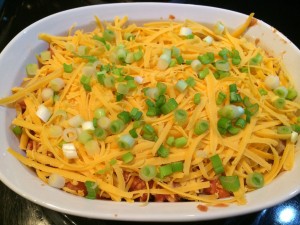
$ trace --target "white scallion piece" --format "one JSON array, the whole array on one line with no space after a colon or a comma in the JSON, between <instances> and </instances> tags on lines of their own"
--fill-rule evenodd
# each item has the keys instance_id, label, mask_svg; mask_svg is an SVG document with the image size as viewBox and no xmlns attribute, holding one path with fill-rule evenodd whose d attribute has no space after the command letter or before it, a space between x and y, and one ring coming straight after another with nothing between
<instances>
[{"instance_id":1,"label":"white scallion piece","mask_svg":"<svg viewBox=\"0 0 300 225\"><path fill-rule=\"evenodd\" d=\"M65 178L62 176L58 174L53 173L49 176L48 183L49 185L56 188L60 189L64 187L65 185Z\"/></svg>"},{"instance_id":2,"label":"white scallion piece","mask_svg":"<svg viewBox=\"0 0 300 225\"><path fill-rule=\"evenodd\" d=\"M291 133L291 141L292 143L296 143L298 139L298 133L294 131Z\"/></svg>"},{"instance_id":3,"label":"white scallion piece","mask_svg":"<svg viewBox=\"0 0 300 225\"><path fill-rule=\"evenodd\" d=\"M108 129L111 123L111 121L108 117L104 116L100 117L97 121L97 125L102 128L106 130L107 129Z\"/></svg>"},{"instance_id":4,"label":"white scallion piece","mask_svg":"<svg viewBox=\"0 0 300 225\"><path fill-rule=\"evenodd\" d=\"M192 30L190 28L186 27L181 27L179 34L181 36L187 36L192 34Z\"/></svg>"},{"instance_id":5,"label":"white scallion piece","mask_svg":"<svg viewBox=\"0 0 300 225\"><path fill-rule=\"evenodd\" d=\"M75 147L73 143L65 143L67 144L63 144L62 148L64 156L69 159L78 158L77 152Z\"/></svg>"},{"instance_id":6,"label":"white scallion piece","mask_svg":"<svg viewBox=\"0 0 300 225\"><path fill-rule=\"evenodd\" d=\"M137 84L142 84L143 82L143 78L140 76L135 76L134 78L135 82L139 83Z\"/></svg>"},{"instance_id":7,"label":"white scallion piece","mask_svg":"<svg viewBox=\"0 0 300 225\"><path fill-rule=\"evenodd\" d=\"M40 106L39 104L37 111L36 110L36 114L43 122L47 122L51 116L52 114L50 110L48 108L42 104Z\"/></svg>"},{"instance_id":8,"label":"white scallion piece","mask_svg":"<svg viewBox=\"0 0 300 225\"><path fill-rule=\"evenodd\" d=\"M272 90L277 88L278 86L279 88L280 82L279 77L275 75L270 75L266 77L265 80L265 84L268 88Z\"/></svg>"},{"instance_id":9,"label":"white scallion piece","mask_svg":"<svg viewBox=\"0 0 300 225\"><path fill-rule=\"evenodd\" d=\"M191 64L192 69L196 72L198 72L201 68L202 67L202 63L197 59L196 59L192 61Z\"/></svg>"},{"instance_id":10,"label":"white scallion piece","mask_svg":"<svg viewBox=\"0 0 300 225\"><path fill-rule=\"evenodd\" d=\"M219 35L220 35L224 32L225 28L225 27L222 22L218 21L215 25L214 28L214 32Z\"/></svg>"},{"instance_id":11,"label":"white scallion piece","mask_svg":"<svg viewBox=\"0 0 300 225\"><path fill-rule=\"evenodd\" d=\"M87 131L91 131L95 130L94 126L92 121L86 121L82 123L82 130Z\"/></svg>"},{"instance_id":12,"label":"white scallion piece","mask_svg":"<svg viewBox=\"0 0 300 225\"><path fill-rule=\"evenodd\" d=\"M71 142L77 139L78 135L77 128L65 128L67 129L63 130L62 136L64 141L67 142Z\"/></svg>"},{"instance_id":13,"label":"white scallion piece","mask_svg":"<svg viewBox=\"0 0 300 225\"><path fill-rule=\"evenodd\" d=\"M62 136L63 132L63 130L61 126L57 125L53 125L48 128L49 137L53 138L57 138L61 136Z\"/></svg>"},{"instance_id":14,"label":"white scallion piece","mask_svg":"<svg viewBox=\"0 0 300 225\"><path fill-rule=\"evenodd\" d=\"M86 150L88 155L91 156L92 156L100 152L100 148L97 141L95 140L89 140L88 142L84 144Z\"/></svg>"},{"instance_id":15,"label":"white scallion piece","mask_svg":"<svg viewBox=\"0 0 300 225\"><path fill-rule=\"evenodd\" d=\"M210 45L213 43L214 39L210 36L209 35L207 36L202 40L205 42Z\"/></svg>"},{"instance_id":16,"label":"white scallion piece","mask_svg":"<svg viewBox=\"0 0 300 225\"><path fill-rule=\"evenodd\" d=\"M84 121L84 119L79 115L75 115L77 116L74 116L68 120L69 125L73 127L80 127Z\"/></svg>"},{"instance_id":17,"label":"white scallion piece","mask_svg":"<svg viewBox=\"0 0 300 225\"><path fill-rule=\"evenodd\" d=\"M44 88L41 93L41 98L42 96L43 101L46 101L52 98L53 98L54 93L53 89L49 88Z\"/></svg>"},{"instance_id":18,"label":"white scallion piece","mask_svg":"<svg viewBox=\"0 0 300 225\"><path fill-rule=\"evenodd\" d=\"M60 91L65 85L65 83L63 79L61 78L56 78L50 81L50 85L51 89L53 89L55 91Z\"/></svg>"}]
</instances>

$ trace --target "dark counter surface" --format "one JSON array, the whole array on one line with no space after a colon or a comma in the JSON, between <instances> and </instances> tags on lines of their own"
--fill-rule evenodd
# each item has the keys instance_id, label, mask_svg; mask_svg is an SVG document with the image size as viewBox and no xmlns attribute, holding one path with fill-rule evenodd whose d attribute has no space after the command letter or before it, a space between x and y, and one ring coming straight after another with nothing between
<instances>
[{"instance_id":1,"label":"dark counter surface","mask_svg":"<svg viewBox=\"0 0 300 225\"><path fill-rule=\"evenodd\" d=\"M13 192L0 181L0 225L76 225L89 224L93 225L112 224L143 224L139 222L124 222L88 219L64 214L47 209L27 200ZM97 4L113 3L118 1L80 0L0 0L0 51L4 48L7 43L19 32L24 28L34 22L48 15L64 10L82 6ZM182 1L165 1L163 2L188 3L213 6L232 10L247 14L254 12L255 17L271 25L275 28L280 31L297 46L300 47L300 15L299 10L293 1L272 1L245 0L241 1L231 0L214 0ZM266 225L270 224L275 225L293 225L300 224L300 194L293 198L274 207L257 212L232 218L206 221L196 222L189 222L183 224L230 225ZM122 1L126 3L132 1ZM146 225L152 223L142 223Z\"/></svg>"}]
</instances>

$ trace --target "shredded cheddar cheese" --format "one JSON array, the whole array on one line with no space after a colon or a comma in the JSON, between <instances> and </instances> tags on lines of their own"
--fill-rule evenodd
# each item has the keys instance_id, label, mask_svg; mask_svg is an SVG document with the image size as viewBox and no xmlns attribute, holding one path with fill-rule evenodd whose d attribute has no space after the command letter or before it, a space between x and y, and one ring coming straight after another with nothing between
<instances>
[{"instance_id":1,"label":"shredded cheddar cheese","mask_svg":"<svg viewBox=\"0 0 300 225\"><path fill-rule=\"evenodd\" d=\"M247 20L233 32L226 28L223 32L215 32L212 28L190 20L182 22L171 21L157 21L138 25L129 22L127 17L122 18L116 17L113 22L102 22L96 17L96 28L88 33L71 27L67 36L58 36L42 33L39 38L49 43L50 59L43 60L39 55L37 59L41 66L34 77L26 78L20 87L14 87L12 96L0 98L0 105L14 105L18 114L11 124L22 128L22 132L19 136L21 149L26 152L26 157L10 148L7 150L22 163L34 169L41 180L47 184L50 174L55 173L63 177L67 183L61 190L74 194L91 198L102 198L117 201L178 201L182 200L197 201L211 205L216 205L232 203L246 204L246 193L255 189L246 179L255 172L263 176L265 184L272 182L281 172L291 170L293 166L296 148L292 133L299 132L297 113L300 107L293 94L293 84L280 59L272 56L243 36L252 23L255 14L250 14ZM264 80L270 75L274 75L280 78L280 86L289 93L283 97L281 90L269 89ZM233 191L224 184L217 183L213 191L213 182L219 182L220 177L237 177L239 188ZM44 105L53 117L44 123L36 113L40 105ZM44 88L53 88L58 77L64 86L60 89L53 91L53 96L43 96ZM211 159L214 155L219 156L224 170L218 173ZM141 175L141 170L148 167L154 169L154 176L146 178ZM175 117L175 112L180 109L186 114L184 123ZM179 30L184 27L192 30L192 35L182 36ZM76 151L77 157L69 159L67 151ZM233 110L223 115L222 111L227 105ZM225 199L220 190L227 192L230 197ZM213 40L210 44L204 40L209 35ZM80 189L73 187L82 183L87 185ZM204 121L207 128L196 127ZM238 90L233 91L229 88L233 83ZM196 94L200 96L199 102L193 99ZM99 116L96 110L103 110L104 114ZM225 99L220 100L220 93L226 95ZM245 121L243 125L238 125L237 120ZM227 125L222 124L221 119L227 120ZM67 150L66 143L73 145ZM90 197L94 189L96 195ZM77 124L70 122L73 118ZM81 125L85 122L87 128ZM88 187L90 181L93 185ZM200 66L194 67L199 62Z\"/></svg>"}]
</instances>

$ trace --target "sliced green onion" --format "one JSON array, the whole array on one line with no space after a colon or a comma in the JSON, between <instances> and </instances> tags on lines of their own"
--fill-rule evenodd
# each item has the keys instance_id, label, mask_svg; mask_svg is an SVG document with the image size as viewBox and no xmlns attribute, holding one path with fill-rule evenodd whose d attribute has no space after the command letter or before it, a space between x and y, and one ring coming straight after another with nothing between
<instances>
[{"instance_id":1,"label":"sliced green onion","mask_svg":"<svg viewBox=\"0 0 300 225\"><path fill-rule=\"evenodd\" d=\"M235 106L237 105L228 104L230 105L226 105L219 110L218 112L219 116L227 118L231 120L232 119L238 118L239 117L244 114L245 110L240 106Z\"/></svg>"},{"instance_id":2,"label":"sliced green onion","mask_svg":"<svg viewBox=\"0 0 300 225\"><path fill-rule=\"evenodd\" d=\"M107 136L107 132L102 128L101 127L97 127L94 131L94 136L95 134L96 138L100 140L104 140Z\"/></svg>"},{"instance_id":3,"label":"sliced green onion","mask_svg":"<svg viewBox=\"0 0 300 225\"><path fill-rule=\"evenodd\" d=\"M173 136L169 136L167 139L166 144L169 146L173 146L174 145L175 137Z\"/></svg>"},{"instance_id":4,"label":"sliced green onion","mask_svg":"<svg viewBox=\"0 0 300 225\"><path fill-rule=\"evenodd\" d=\"M127 54L125 59L125 63L130 64L134 62L135 61L134 58L134 53L130 52L127 53L129 54Z\"/></svg>"},{"instance_id":5,"label":"sliced green onion","mask_svg":"<svg viewBox=\"0 0 300 225\"><path fill-rule=\"evenodd\" d=\"M160 166L159 169L159 174L160 178L163 178L172 174L173 172L172 165L170 164L165 164L167 165Z\"/></svg>"},{"instance_id":6,"label":"sliced green onion","mask_svg":"<svg viewBox=\"0 0 300 225\"><path fill-rule=\"evenodd\" d=\"M72 64L68 64L64 63L63 66L64 72L69 73L71 73L73 71L73 67Z\"/></svg>"},{"instance_id":7,"label":"sliced green onion","mask_svg":"<svg viewBox=\"0 0 300 225\"><path fill-rule=\"evenodd\" d=\"M196 84L196 82L194 78L193 77L189 77L186 79L186 83L187 83L189 87L194 87Z\"/></svg>"},{"instance_id":8,"label":"sliced green onion","mask_svg":"<svg viewBox=\"0 0 300 225\"><path fill-rule=\"evenodd\" d=\"M214 26L213 29L216 34L220 35L224 32L225 28L225 27L222 22L218 21Z\"/></svg>"},{"instance_id":9,"label":"sliced green onion","mask_svg":"<svg viewBox=\"0 0 300 225\"><path fill-rule=\"evenodd\" d=\"M119 138L118 143L119 147L123 149L130 149L134 146L135 142L135 139L128 134L125 134L123 135Z\"/></svg>"},{"instance_id":10,"label":"sliced green onion","mask_svg":"<svg viewBox=\"0 0 300 225\"><path fill-rule=\"evenodd\" d=\"M242 128L245 128L246 125L246 121L244 119L240 118L239 117L235 123L235 126Z\"/></svg>"},{"instance_id":11,"label":"sliced green onion","mask_svg":"<svg viewBox=\"0 0 300 225\"><path fill-rule=\"evenodd\" d=\"M280 134L291 134L293 130L292 127L288 126L278 126L277 129L277 133Z\"/></svg>"},{"instance_id":12,"label":"sliced green onion","mask_svg":"<svg viewBox=\"0 0 300 225\"><path fill-rule=\"evenodd\" d=\"M49 133L49 137L56 138L61 137L63 133L63 130L61 126L57 125L52 125L50 127L49 125L48 131ZM15 131L14 133L16 134ZM21 131L22 133L22 130Z\"/></svg>"},{"instance_id":13,"label":"sliced green onion","mask_svg":"<svg viewBox=\"0 0 300 225\"><path fill-rule=\"evenodd\" d=\"M210 52L208 52L202 55L198 56L198 58L202 64L207 65L205 64L209 64L213 62L214 62L214 53Z\"/></svg>"},{"instance_id":14,"label":"sliced green onion","mask_svg":"<svg viewBox=\"0 0 300 225\"><path fill-rule=\"evenodd\" d=\"M94 112L94 117L98 119L101 117L106 116L106 110L103 108L97 108Z\"/></svg>"},{"instance_id":15,"label":"sliced green onion","mask_svg":"<svg viewBox=\"0 0 300 225\"><path fill-rule=\"evenodd\" d=\"M176 57L180 56L180 49L175 46L172 46L171 51L171 56L176 58Z\"/></svg>"},{"instance_id":16,"label":"sliced green onion","mask_svg":"<svg viewBox=\"0 0 300 225\"><path fill-rule=\"evenodd\" d=\"M102 128L104 129L108 129L110 127L111 121L108 117L104 116L100 117L97 121L97 125Z\"/></svg>"},{"instance_id":17,"label":"sliced green onion","mask_svg":"<svg viewBox=\"0 0 300 225\"><path fill-rule=\"evenodd\" d=\"M157 86L159 94L160 95L164 95L165 94L167 89L167 85L161 82L157 82L156 88Z\"/></svg>"},{"instance_id":18,"label":"sliced green onion","mask_svg":"<svg viewBox=\"0 0 300 225\"><path fill-rule=\"evenodd\" d=\"M183 162L181 161L177 161L179 162L175 162L171 163L173 173L176 172L182 172L183 170Z\"/></svg>"},{"instance_id":19,"label":"sliced green onion","mask_svg":"<svg viewBox=\"0 0 300 225\"><path fill-rule=\"evenodd\" d=\"M155 116L159 116L160 114L160 109L159 108L150 106L149 108L148 106L148 109L146 113L147 116L151 117Z\"/></svg>"},{"instance_id":20,"label":"sliced green onion","mask_svg":"<svg viewBox=\"0 0 300 225\"><path fill-rule=\"evenodd\" d=\"M126 124L130 122L131 121L131 117L129 112L127 111L123 111L119 113L118 112L117 117L121 120Z\"/></svg>"},{"instance_id":21,"label":"sliced green onion","mask_svg":"<svg viewBox=\"0 0 300 225\"><path fill-rule=\"evenodd\" d=\"M97 140L91 140L87 142L84 145L85 148L88 155L90 156L94 156L94 155L99 153L100 152L100 148Z\"/></svg>"},{"instance_id":22,"label":"sliced green onion","mask_svg":"<svg viewBox=\"0 0 300 225\"><path fill-rule=\"evenodd\" d=\"M124 39L128 41L130 41L134 40L135 36L131 33L124 33Z\"/></svg>"},{"instance_id":23,"label":"sliced green onion","mask_svg":"<svg viewBox=\"0 0 300 225\"><path fill-rule=\"evenodd\" d=\"M164 105L162 105L160 109L161 109L162 114L166 115L167 114L173 111L178 107L178 103L177 102L174 98L170 98Z\"/></svg>"},{"instance_id":24,"label":"sliced green onion","mask_svg":"<svg viewBox=\"0 0 300 225\"><path fill-rule=\"evenodd\" d=\"M298 124L294 124L292 125L291 126L292 130L298 133L300 133L300 125Z\"/></svg>"},{"instance_id":25,"label":"sliced green onion","mask_svg":"<svg viewBox=\"0 0 300 225\"><path fill-rule=\"evenodd\" d=\"M230 65L228 61L226 60L219 60L215 62L215 66L217 70L224 71L230 71Z\"/></svg>"},{"instance_id":26,"label":"sliced green onion","mask_svg":"<svg viewBox=\"0 0 300 225\"><path fill-rule=\"evenodd\" d=\"M254 57L250 59L250 65L257 65L261 63L263 59L262 55L258 53L256 53L258 54Z\"/></svg>"},{"instance_id":27,"label":"sliced green onion","mask_svg":"<svg viewBox=\"0 0 300 225\"><path fill-rule=\"evenodd\" d=\"M286 98L287 99L292 101L293 100L297 97L298 94L296 90L294 89L289 88L288 91Z\"/></svg>"},{"instance_id":28,"label":"sliced green onion","mask_svg":"<svg viewBox=\"0 0 300 225\"><path fill-rule=\"evenodd\" d=\"M231 125L231 120L227 118L223 117L222 117L218 120L217 124L218 128L221 128L227 130Z\"/></svg>"},{"instance_id":29,"label":"sliced green onion","mask_svg":"<svg viewBox=\"0 0 300 225\"><path fill-rule=\"evenodd\" d=\"M106 41L111 41L115 39L115 35L114 31L107 29L106 28L103 32L103 37L105 40Z\"/></svg>"},{"instance_id":30,"label":"sliced green onion","mask_svg":"<svg viewBox=\"0 0 300 225\"><path fill-rule=\"evenodd\" d=\"M277 98L274 102L273 100L273 105L278 109L283 109L285 106L286 102L284 98L279 98L281 97Z\"/></svg>"},{"instance_id":31,"label":"sliced green onion","mask_svg":"<svg viewBox=\"0 0 300 225\"><path fill-rule=\"evenodd\" d=\"M52 80L51 80L49 84L51 88L52 89L57 92L58 91L60 91L65 85L65 83L63 79L61 78L56 78Z\"/></svg>"},{"instance_id":32,"label":"sliced green onion","mask_svg":"<svg viewBox=\"0 0 300 225\"><path fill-rule=\"evenodd\" d=\"M157 155L160 157L165 158L169 156L169 154L170 150L162 145L161 145L157 151Z\"/></svg>"},{"instance_id":33,"label":"sliced green onion","mask_svg":"<svg viewBox=\"0 0 300 225\"><path fill-rule=\"evenodd\" d=\"M200 104L201 100L201 94L200 93L196 93L194 96L193 101L194 99L194 104L196 105Z\"/></svg>"},{"instance_id":34,"label":"sliced green onion","mask_svg":"<svg viewBox=\"0 0 300 225\"><path fill-rule=\"evenodd\" d=\"M283 86L280 86L278 87L273 90L276 95L282 98L286 98L288 94L288 89Z\"/></svg>"},{"instance_id":35,"label":"sliced green onion","mask_svg":"<svg viewBox=\"0 0 300 225\"><path fill-rule=\"evenodd\" d=\"M197 72L201 69L202 65L203 64L199 61L201 60L196 59L192 61L191 64L192 69L196 72Z\"/></svg>"},{"instance_id":36,"label":"sliced green onion","mask_svg":"<svg viewBox=\"0 0 300 225\"><path fill-rule=\"evenodd\" d=\"M129 131L129 135L130 133L131 137L136 138L138 137L138 135L135 128L134 128L130 130Z\"/></svg>"},{"instance_id":37,"label":"sliced green onion","mask_svg":"<svg viewBox=\"0 0 300 225\"><path fill-rule=\"evenodd\" d=\"M152 165L146 165L142 167L139 172L139 177L143 180L147 182L148 181L152 180L156 176L157 172L156 166Z\"/></svg>"},{"instance_id":38,"label":"sliced green onion","mask_svg":"<svg viewBox=\"0 0 300 225\"><path fill-rule=\"evenodd\" d=\"M166 103L166 96L165 95L161 95L159 96L158 97L156 101L155 100L155 105L156 107L160 107L164 104Z\"/></svg>"},{"instance_id":39,"label":"sliced green onion","mask_svg":"<svg viewBox=\"0 0 300 225\"><path fill-rule=\"evenodd\" d=\"M195 124L194 128L194 132L196 135L200 135L206 132L209 128L209 122L205 120L199 120L201 121L197 121Z\"/></svg>"},{"instance_id":40,"label":"sliced green onion","mask_svg":"<svg viewBox=\"0 0 300 225\"><path fill-rule=\"evenodd\" d=\"M179 65L184 63L184 60L182 56L181 55L177 57L176 56L176 60Z\"/></svg>"},{"instance_id":41,"label":"sliced green onion","mask_svg":"<svg viewBox=\"0 0 300 225\"><path fill-rule=\"evenodd\" d=\"M174 116L175 122L179 124L180 125L182 125L186 123L188 119L188 112L185 110L181 109L177 109L176 111L175 109Z\"/></svg>"},{"instance_id":42,"label":"sliced green onion","mask_svg":"<svg viewBox=\"0 0 300 225\"><path fill-rule=\"evenodd\" d=\"M22 134L22 127L18 126L13 126L11 129L16 136L18 136Z\"/></svg>"},{"instance_id":43,"label":"sliced green onion","mask_svg":"<svg viewBox=\"0 0 300 225\"><path fill-rule=\"evenodd\" d=\"M131 118L136 121L141 119L143 113L137 108L133 108L130 113Z\"/></svg>"},{"instance_id":44,"label":"sliced green onion","mask_svg":"<svg viewBox=\"0 0 300 225\"><path fill-rule=\"evenodd\" d=\"M142 130L143 130L144 133L149 134L155 134L155 129L149 124L145 124Z\"/></svg>"},{"instance_id":45,"label":"sliced green onion","mask_svg":"<svg viewBox=\"0 0 300 225\"><path fill-rule=\"evenodd\" d=\"M119 83L116 88L118 93L121 94L126 95L129 91L129 86L128 88L127 84L123 83Z\"/></svg>"},{"instance_id":46,"label":"sliced green onion","mask_svg":"<svg viewBox=\"0 0 300 225\"><path fill-rule=\"evenodd\" d=\"M261 96L267 95L268 93L265 89L261 88L258 89L260 90L258 90Z\"/></svg>"},{"instance_id":47,"label":"sliced green onion","mask_svg":"<svg viewBox=\"0 0 300 225\"><path fill-rule=\"evenodd\" d=\"M93 139L92 135L87 131L82 131L78 136L78 141L83 144L84 144Z\"/></svg>"},{"instance_id":48,"label":"sliced green onion","mask_svg":"<svg viewBox=\"0 0 300 225\"><path fill-rule=\"evenodd\" d=\"M143 53L139 47L139 50L138 51L133 53L133 55L134 61L138 61L143 57Z\"/></svg>"},{"instance_id":49,"label":"sliced green onion","mask_svg":"<svg viewBox=\"0 0 300 225\"><path fill-rule=\"evenodd\" d=\"M187 65L191 65L191 64L193 60L186 60L185 63Z\"/></svg>"},{"instance_id":50,"label":"sliced green onion","mask_svg":"<svg viewBox=\"0 0 300 225\"><path fill-rule=\"evenodd\" d=\"M264 82L267 87L272 90L278 87L279 87L280 83L279 77L275 75L268 75L265 79L265 81Z\"/></svg>"},{"instance_id":51,"label":"sliced green onion","mask_svg":"<svg viewBox=\"0 0 300 225\"><path fill-rule=\"evenodd\" d=\"M141 120L137 120L139 121L134 121L133 124L133 129L135 129L139 128L144 125L145 122Z\"/></svg>"},{"instance_id":52,"label":"sliced green onion","mask_svg":"<svg viewBox=\"0 0 300 225\"><path fill-rule=\"evenodd\" d=\"M178 91L183 92L188 86L189 85L185 82L187 81L182 80L178 80L178 81L175 86L175 87Z\"/></svg>"},{"instance_id":53,"label":"sliced green onion","mask_svg":"<svg viewBox=\"0 0 300 225\"><path fill-rule=\"evenodd\" d=\"M237 92L237 85L235 84L230 84L229 87L229 91L232 92Z\"/></svg>"},{"instance_id":54,"label":"sliced green onion","mask_svg":"<svg viewBox=\"0 0 300 225\"><path fill-rule=\"evenodd\" d=\"M199 70L198 76L200 79L204 79L209 73L209 70L210 69L206 68L204 69L200 71Z\"/></svg>"},{"instance_id":55,"label":"sliced green onion","mask_svg":"<svg viewBox=\"0 0 300 225\"><path fill-rule=\"evenodd\" d=\"M226 48L224 48L220 51L219 51L218 55L220 56L225 60L227 60L230 55L230 51Z\"/></svg>"},{"instance_id":56,"label":"sliced green onion","mask_svg":"<svg viewBox=\"0 0 300 225\"><path fill-rule=\"evenodd\" d=\"M255 115L257 113L259 109L259 107L258 103L254 103L256 104L253 104L247 107L247 110L250 112L251 116Z\"/></svg>"},{"instance_id":57,"label":"sliced green onion","mask_svg":"<svg viewBox=\"0 0 300 225\"><path fill-rule=\"evenodd\" d=\"M38 65L36 64L28 64L26 67L26 72L28 77L34 77L36 74L38 70Z\"/></svg>"},{"instance_id":58,"label":"sliced green onion","mask_svg":"<svg viewBox=\"0 0 300 225\"><path fill-rule=\"evenodd\" d=\"M235 192L239 190L240 186L240 184L238 176L234 175L232 176L220 176L219 181L220 179L221 184L225 190L232 192Z\"/></svg>"},{"instance_id":59,"label":"sliced green onion","mask_svg":"<svg viewBox=\"0 0 300 225\"><path fill-rule=\"evenodd\" d=\"M235 135L239 133L241 129L237 127L231 126L229 126L229 128L227 130L230 134Z\"/></svg>"},{"instance_id":60,"label":"sliced green onion","mask_svg":"<svg viewBox=\"0 0 300 225\"><path fill-rule=\"evenodd\" d=\"M110 125L110 130L113 134L117 134L122 132L123 131L125 127L125 122L124 124L123 120L118 119L113 121L112 121Z\"/></svg>"},{"instance_id":61,"label":"sliced green onion","mask_svg":"<svg viewBox=\"0 0 300 225\"><path fill-rule=\"evenodd\" d=\"M98 190L99 190L97 183L92 181L87 181L86 180L85 185L87 191L87 195L85 197L89 199L96 199Z\"/></svg>"},{"instance_id":62,"label":"sliced green onion","mask_svg":"<svg viewBox=\"0 0 300 225\"><path fill-rule=\"evenodd\" d=\"M149 99L146 99L145 102L148 107L155 107L155 103Z\"/></svg>"},{"instance_id":63,"label":"sliced green onion","mask_svg":"<svg viewBox=\"0 0 300 225\"><path fill-rule=\"evenodd\" d=\"M225 101L227 96L226 95L224 92L220 91L218 94L216 101L216 104L219 105L223 104Z\"/></svg>"},{"instance_id":64,"label":"sliced green onion","mask_svg":"<svg viewBox=\"0 0 300 225\"><path fill-rule=\"evenodd\" d=\"M145 93L146 96L153 99L157 99L159 95L159 89L157 87L153 87L151 88L147 88L144 93Z\"/></svg>"},{"instance_id":65,"label":"sliced green onion","mask_svg":"<svg viewBox=\"0 0 300 225\"><path fill-rule=\"evenodd\" d=\"M42 62L43 62L47 61L51 59L51 52L49 51L42 51L40 54L40 55Z\"/></svg>"},{"instance_id":66,"label":"sliced green onion","mask_svg":"<svg viewBox=\"0 0 300 225\"><path fill-rule=\"evenodd\" d=\"M50 88L44 88L41 93L41 98L42 96L43 101L46 101L52 98L53 98L54 94L54 91Z\"/></svg>"},{"instance_id":67,"label":"sliced green onion","mask_svg":"<svg viewBox=\"0 0 300 225\"><path fill-rule=\"evenodd\" d=\"M171 63L170 61L169 67L174 67L177 63L178 62L174 59L171 59Z\"/></svg>"},{"instance_id":68,"label":"sliced green onion","mask_svg":"<svg viewBox=\"0 0 300 225\"><path fill-rule=\"evenodd\" d=\"M211 45L213 43L214 39L210 36L209 35L207 36L204 38L203 37L203 41L207 43L209 45Z\"/></svg>"},{"instance_id":69,"label":"sliced green onion","mask_svg":"<svg viewBox=\"0 0 300 225\"><path fill-rule=\"evenodd\" d=\"M114 88L115 86L115 78L112 76L105 76L103 80L103 83L105 87L110 88Z\"/></svg>"},{"instance_id":70,"label":"sliced green onion","mask_svg":"<svg viewBox=\"0 0 300 225\"><path fill-rule=\"evenodd\" d=\"M239 65L241 62L241 58L238 51L234 49L233 51L232 49L232 64L235 65Z\"/></svg>"},{"instance_id":71,"label":"sliced green onion","mask_svg":"<svg viewBox=\"0 0 300 225\"><path fill-rule=\"evenodd\" d=\"M248 185L255 188L260 188L264 186L264 177L261 173L255 172L254 172L250 174L249 173L246 179L246 181L247 185Z\"/></svg>"},{"instance_id":72,"label":"sliced green onion","mask_svg":"<svg viewBox=\"0 0 300 225\"><path fill-rule=\"evenodd\" d=\"M171 54L163 53L158 60L157 67L161 70L166 70L169 66L169 65L171 62Z\"/></svg>"},{"instance_id":73,"label":"sliced green onion","mask_svg":"<svg viewBox=\"0 0 300 225\"><path fill-rule=\"evenodd\" d=\"M212 156L211 155L210 160L213 166L213 168L216 174L220 174L224 172L224 169L221 158L220 157L218 154L216 154Z\"/></svg>"},{"instance_id":74,"label":"sliced green onion","mask_svg":"<svg viewBox=\"0 0 300 225\"><path fill-rule=\"evenodd\" d=\"M130 152L128 152L126 153L121 156L124 163L126 163L126 164L131 162L134 158L134 155Z\"/></svg>"},{"instance_id":75,"label":"sliced green onion","mask_svg":"<svg viewBox=\"0 0 300 225\"><path fill-rule=\"evenodd\" d=\"M180 148L185 146L187 144L188 140L186 137L178 137L180 138L176 138L174 141L174 145L176 148Z\"/></svg>"}]
</instances>

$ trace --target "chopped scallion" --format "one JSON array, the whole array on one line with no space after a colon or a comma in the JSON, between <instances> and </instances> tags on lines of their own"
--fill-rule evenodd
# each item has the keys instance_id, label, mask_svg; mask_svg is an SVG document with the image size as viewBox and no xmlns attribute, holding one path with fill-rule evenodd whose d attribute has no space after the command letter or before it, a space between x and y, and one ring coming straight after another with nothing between
<instances>
[{"instance_id":1,"label":"chopped scallion","mask_svg":"<svg viewBox=\"0 0 300 225\"><path fill-rule=\"evenodd\" d=\"M248 185L255 188L260 188L264 186L264 177L261 173L255 172L254 172L250 174L249 173L246 179L246 181L247 185Z\"/></svg>"},{"instance_id":2,"label":"chopped scallion","mask_svg":"<svg viewBox=\"0 0 300 225\"><path fill-rule=\"evenodd\" d=\"M240 184L238 176L234 175L232 176L220 176L219 181L220 179L221 184L225 190L232 192L235 192L239 190L240 186Z\"/></svg>"},{"instance_id":3,"label":"chopped scallion","mask_svg":"<svg viewBox=\"0 0 300 225\"><path fill-rule=\"evenodd\" d=\"M224 169L221 158L220 157L218 154L216 154L212 156L211 155L210 160L213 166L213 168L216 174L220 174L224 172Z\"/></svg>"},{"instance_id":4,"label":"chopped scallion","mask_svg":"<svg viewBox=\"0 0 300 225\"><path fill-rule=\"evenodd\" d=\"M123 149L130 149L134 146L135 142L135 140L132 136L128 134L125 134L123 135L119 138L118 143L119 147Z\"/></svg>"}]
</instances>

